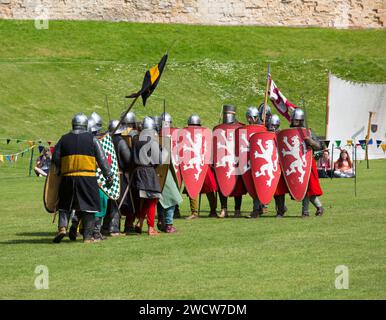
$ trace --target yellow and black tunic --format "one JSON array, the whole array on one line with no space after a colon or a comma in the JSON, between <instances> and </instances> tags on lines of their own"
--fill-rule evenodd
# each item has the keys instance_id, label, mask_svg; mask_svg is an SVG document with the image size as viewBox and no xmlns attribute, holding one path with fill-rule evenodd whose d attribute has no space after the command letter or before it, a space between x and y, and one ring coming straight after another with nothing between
<instances>
[{"instance_id":1,"label":"yellow and black tunic","mask_svg":"<svg viewBox=\"0 0 386 320\"><path fill-rule=\"evenodd\" d=\"M95 149L93 141L93 135L89 131L76 134L71 132L62 137L55 147L55 151L53 156L55 163L59 164L62 178L61 184L59 190L59 210L66 210L93 211L100 212L100 201L96 173L96 160Z\"/></svg>"}]
</instances>

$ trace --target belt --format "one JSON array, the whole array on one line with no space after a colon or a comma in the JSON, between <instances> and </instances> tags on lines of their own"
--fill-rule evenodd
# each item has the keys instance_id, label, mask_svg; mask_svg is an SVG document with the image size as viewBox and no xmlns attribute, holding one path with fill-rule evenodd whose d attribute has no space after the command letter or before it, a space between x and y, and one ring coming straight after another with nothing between
<instances>
[{"instance_id":1,"label":"belt","mask_svg":"<svg viewBox=\"0 0 386 320\"><path fill-rule=\"evenodd\" d=\"M83 176L92 177L96 177L96 172L94 171L90 172L92 171L77 171L79 172L74 172L62 174L62 176Z\"/></svg>"}]
</instances>

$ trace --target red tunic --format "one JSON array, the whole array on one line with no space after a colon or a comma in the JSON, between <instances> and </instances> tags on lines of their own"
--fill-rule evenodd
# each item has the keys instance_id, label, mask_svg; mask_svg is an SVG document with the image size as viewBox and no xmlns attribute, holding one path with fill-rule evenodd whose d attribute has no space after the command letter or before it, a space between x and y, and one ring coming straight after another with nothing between
<instances>
[{"instance_id":1,"label":"red tunic","mask_svg":"<svg viewBox=\"0 0 386 320\"><path fill-rule=\"evenodd\" d=\"M274 196L278 196L283 195L290 192L289 191L287 185L285 181L283 172L282 172L278 183L277 188L275 192Z\"/></svg>"},{"instance_id":2,"label":"red tunic","mask_svg":"<svg viewBox=\"0 0 386 320\"><path fill-rule=\"evenodd\" d=\"M319 181L318 173L315 159L313 158L312 157L311 172L308 187L307 192L307 196L321 196L323 193Z\"/></svg>"},{"instance_id":3,"label":"red tunic","mask_svg":"<svg viewBox=\"0 0 386 320\"><path fill-rule=\"evenodd\" d=\"M215 176L213 170L211 166L210 165L207 171L203 185L201 190L200 193L207 193L216 192L217 190L217 186Z\"/></svg>"}]
</instances>

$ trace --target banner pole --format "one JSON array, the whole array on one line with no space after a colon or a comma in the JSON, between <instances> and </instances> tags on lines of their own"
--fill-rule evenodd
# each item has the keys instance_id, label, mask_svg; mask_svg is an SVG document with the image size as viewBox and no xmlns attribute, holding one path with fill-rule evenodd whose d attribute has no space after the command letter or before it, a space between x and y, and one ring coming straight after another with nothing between
<instances>
[{"instance_id":1,"label":"banner pole","mask_svg":"<svg viewBox=\"0 0 386 320\"><path fill-rule=\"evenodd\" d=\"M106 94L105 96L105 102L107 109L108 113L109 123L111 120L110 109L109 107L108 98Z\"/></svg>"},{"instance_id":2,"label":"banner pole","mask_svg":"<svg viewBox=\"0 0 386 320\"><path fill-rule=\"evenodd\" d=\"M31 154L29 168L29 176L31 176L32 170L32 166L34 151L35 146L33 146L31 150Z\"/></svg>"},{"instance_id":3,"label":"banner pole","mask_svg":"<svg viewBox=\"0 0 386 320\"><path fill-rule=\"evenodd\" d=\"M223 107L222 105L219 116L218 124L220 124L222 120L223 108Z\"/></svg>"},{"instance_id":4,"label":"banner pole","mask_svg":"<svg viewBox=\"0 0 386 320\"><path fill-rule=\"evenodd\" d=\"M263 116L262 119L264 126L266 123L266 110L268 98L268 94L270 82L270 77L271 79L270 72L270 63L268 63L267 74L267 80L265 93L264 102Z\"/></svg>"},{"instance_id":5,"label":"banner pole","mask_svg":"<svg viewBox=\"0 0 386 320\"><path fill-rule=\"evenodd\" d=\"M139 97L141 95L137 95L139 96L136 96L132 102L129 107L126 111L121 117L121 118L118 124L112 133L111 136L113 136L120 126L122 124L123 120L132 108Z\"/></svg>"},{"instance_id":6,"label":"banner pole","mask_svg":"<svg viewBox=\"0 0 386 320\"><path fill-rule=\"evenodd\" d=\"M306 129L307 135L307 137L310 132L309 131L308 119L307 115L305 102L304 98L304 94L301 99L302 99L302 103L304 111L304 117Z\"/></svg>"},{"instance_id":7,"label":"banner pole","mask_svg":"<svg viewBox=\"0 0 386 320\"><path fill-rule=\"evenodd\" d=\"M355 172L354 179L354 193L356 198L357 194L357 145L355 140L354 139L355 147L355 158L354 163L355 169L354 174Z\"/></svg>"}]
</instances>

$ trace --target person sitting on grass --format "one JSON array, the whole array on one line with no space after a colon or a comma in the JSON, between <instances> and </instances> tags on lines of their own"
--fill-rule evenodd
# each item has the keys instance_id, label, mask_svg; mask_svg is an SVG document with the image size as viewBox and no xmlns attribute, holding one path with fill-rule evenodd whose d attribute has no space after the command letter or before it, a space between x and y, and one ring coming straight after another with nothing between
<instances>
[{"instance_id":1,"label":"person sitting on grass","mask_svg":"<svg viewBox=\"0 0 386 320\"><path fill-rule=\"evenodd\" d=\"M51 158L52 156L49 148L44 148L41 154L37 159L35 168L34 169L35 172L38 177L46 177L48 174L51 163Z\"/></svg>"},{"instance_id":2,"label":"person sitting on grass","mask_svg":"<svg viewBox=\"0 0 386 320\"><path fill-rule=\"evenodd\" d=\"M329 151L328 149L324 149L323 152L322 157L318 159L317 165L319 178L326 178L331 177L331 161Z\"/></svg>"},{"instance_id":3,"label":"person sitting on grass","mask_svg":"<svg viewBox=\"0 0 386 320\"><path fill-rule=\"evenodd\" d=\"M340 154L339 158L334 164L334 175L335 177L344 178L349 178L355 176L354 172L352 162L348 153L347 150L343 149Z\"/></svg>"}]
</instances>

